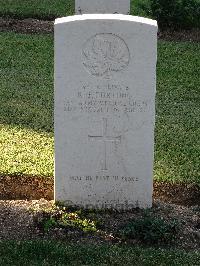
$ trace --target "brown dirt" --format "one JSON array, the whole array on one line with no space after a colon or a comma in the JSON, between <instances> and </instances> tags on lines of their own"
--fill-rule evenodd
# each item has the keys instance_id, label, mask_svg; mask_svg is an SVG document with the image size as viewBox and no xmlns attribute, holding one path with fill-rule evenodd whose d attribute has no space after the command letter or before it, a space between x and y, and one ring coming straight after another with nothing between
<instances>
[{"instance_id":1,"label":"brown dirt","mask_svg":"<svg viewBox=\"0 0 200 266\"><path fill-rule=\"evenodd\" d=\"M0 200L26 200L37 200L43 198L49 200L53 200L53 191L54 183L53 178L46 178L26 176L2 176L0 179ZM174 184L163 182L154 182L154 199L158 199L164 202L172 203L180 205L189 206L200 205L200 186L193 184Z\"/></svg>"},{"instance_id":2,"label":"brown dirt","mask_svg":"<svg viewBox=\"0 0 200 266\"><path fill-rule=\"evenodd\" d=\"M10 31L21 33L53 33L53 26L54 22L52 21L44 21L30 18L21 20L17 19L9 18L2 18L1 16L0 21L0 32L3 31L5 32ZM160 39L171 41L185 41L196 42L200 42L200 29L192 29L190 30L178 30L180 31L166 30L158 33L159 40Z\"/></svg>"},{"instance_id":3,"label":"brown dirt","mask_svg":"<svg viewBox=\"0 0 200 266\"><path fill-rule=\"evenodd\" d=\"M185 206L192 206L196 205L200 206L200 186L195 184L175 184L164 182L154 182L154 199L158 199L163 201L164 202L172 203Z\"/></svg>"},{"instance_id":4,"label":"brown dirt","mask_svg":"<svg viewBox=\"0 0 200 266\"><path fill-rule=\"evenodd\" d=\"M27 34L34 33L53 33L53 26L54 22L52 21L44 21L30 18L22 20L9 18L2 18L1 16L0 21L0 32L5 32L10 31L20 33L29 33Z\"/></svg>"},{"instance_id":5,"label":"brown dirt","mask_svg":"<svg viewBox=\"0 0 200 266\"><path fill-rule=\"evenodd\" d=\"M14 199L23 200L35 200L39 199L44 198L47 200L52 200L53 198L53 191L54 183L53 178L44 178L28 176L2 176L4 177L0 177L0 200L16 200Z\"/></svg>"},{"instance_id":6,"label":"brown dirt","mask_svg":"<svg viewBox=\"0 0 200 266\"><path fill-rule=\"evenodd\" d=\"M53 208L54 204L53 201L49 201L42 199L29 201L24 200L10 201L0 200L0 240L19 240L50 239L66 241L67 242L80 243L80 242L93 244L108 243L112 244L113 243L141 244L138 240L130 239L125 241L119 237L119 231L127 222L139 219L144 216L144 211L136 209L132 211L120 212L105 211L99 212L89 212L84 214L85 218L95 221L99 221L102 228L94 233L84 233L76 228L69 228L57 227L45 232L42 225L50 213L54 213ZM178 225L177 230L177 238L174 244L174 248L182 248L188 250L193 250L200 251L200 209L196 207L191 208L162 202L160 201L154 201L153 207L151 210L151 217L160 217L166 221L172 221L176 220ZM66 212L70 212L70 210L66 210ZM60 213L59 209L57 212Z\"/></svg>"},{"instance_id":7,"label":"brown dirt","mask_svg":"<svg viewBox=\"0 0 200 266\"><path fill-rule=\"evenodd\" d=\"M171 30L166 30L158 33L158 38L163 40L170 41L183 41L196 42L200 42L200 29L192 29L190 30L181 30L177 31Z\"/></svg>"}]
</instances>

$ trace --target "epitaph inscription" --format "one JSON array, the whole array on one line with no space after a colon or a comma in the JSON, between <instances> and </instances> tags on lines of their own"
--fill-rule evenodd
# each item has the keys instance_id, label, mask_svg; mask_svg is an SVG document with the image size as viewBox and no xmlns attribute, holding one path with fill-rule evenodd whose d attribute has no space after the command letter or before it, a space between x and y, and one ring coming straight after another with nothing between
<instances>
[{"instance_id":1,"label":"epitaph inscription","mask_svg":"<svg viewBox=\"0 0 200 266\"><path fill-rule=\"evenodd\" d=\"M84 45L82 50L83 54L83 63L86 68L89 72L91 74L95 76L110 78L113 73L121 71L129 65L130 55L128 47L123 39L116 35L109 33L101 33L95 35L88 39Z\"/></svg>"}]
</instances>

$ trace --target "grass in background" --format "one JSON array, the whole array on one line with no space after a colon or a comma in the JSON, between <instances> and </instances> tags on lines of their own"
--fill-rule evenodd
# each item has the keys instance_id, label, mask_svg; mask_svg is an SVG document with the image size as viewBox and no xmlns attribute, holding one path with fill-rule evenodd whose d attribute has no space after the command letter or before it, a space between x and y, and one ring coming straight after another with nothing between
<instances>
[{"instance_id":1,"label":"grass in background","mask_svg":"<svg viewBox=\"0 0 200 266\"><path fill-rule=\"evenodd\" d=\"M0 113L0 171L1 175L23 174L41 176L53 176L53 54L53 37L46 35L26 35L11 33L1 33L0 44L1 49L0 74L0 102L1 106ZM196 183L200 184L199 162L200 134L200 110L199 87L199 63L200 44L185 42L180 43L160 41L158 49L157 86L157 101L155 165L154 175L156 180L164 181Z\"/></svg>"},{"instance_id":2,"label":"grass in background","mask_svg":"<svg viewBox=\"0 0 200 266\"><path fill-rule=\"evenodd\" d=\"M46 20L52 20L58 17L68 16L74 14L75 5L74 0L10 0L4 1L6 0L0 0L0 16L16 18L20 19L29 18L34 18ZM131 0L131 13L132 15L148 17L151 16L144 10L143 6L148 7L149 0Z\"/></svg>"},{"instance_id":3,"label":"grass in background","mask_svg":"<svg viewBox=\"0 0 200 266\"><path fill-rule=\"evenodd\" d=\"M30 18L34 18L46 20L52 20L56 18L57 17L61 17L74 14L74 0L0 0L0 16L7 17L17 18L19 19Z\"/></svg>"},{"instance_id":4,"label":"grass in background","mask_svg":"<svg viewBox=\"0 0 200 266\"><path fill-rule=\"evenodd\" d=\"M64 243L45 241L29 241L25 242L21 241L16 242L12 241L2 241L0 244L0 264L3 265L46 265L127 265L148 266L161 265L166 266L170 265L173 266L196 265L200 265L200 254L196 252L187 252L176 250L168 250L149 248L145 249L145 248L122 246L114 245L115 246L107 245L90 245L86 244L82 245L75 244L71 245Z\"/></svg>"}]
</instances>

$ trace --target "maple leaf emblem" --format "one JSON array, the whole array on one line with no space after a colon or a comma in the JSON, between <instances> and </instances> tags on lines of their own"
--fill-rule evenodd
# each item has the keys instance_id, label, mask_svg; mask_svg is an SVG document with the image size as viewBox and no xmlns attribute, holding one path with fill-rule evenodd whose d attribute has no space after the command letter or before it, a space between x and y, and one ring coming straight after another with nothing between
<instances>
[{"instance_id":1,"label":"maple leaf emblem","mask_svg":"<svg viewBox=\"0 0 200 266\"><path fill-rule=\"evenodd\" d=\"M123 39L116 35L109 33L101 33L103 34L98 34L89 39L84 45L83 49L84 65L89 71L92 75L99 76L110 77L113 72L118 72L122 70L128 66L130 58L129 50L126 44Z\"/></svg>"}]
</instances>

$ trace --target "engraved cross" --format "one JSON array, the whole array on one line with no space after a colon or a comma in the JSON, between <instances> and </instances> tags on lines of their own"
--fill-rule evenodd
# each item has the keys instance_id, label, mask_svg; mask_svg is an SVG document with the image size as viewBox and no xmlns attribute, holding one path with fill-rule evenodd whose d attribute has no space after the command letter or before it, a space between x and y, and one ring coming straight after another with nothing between
<instances>
[{"instance_id":1,"label":"engraved cross","mask_svg":"<svg viewBox=\"0 0 200 266\"><path fill-rule=\"evenodd\" d=\"M89 139L94 140L98 140L103 142L104 147L103 152L104 156L102 168L101 170L108 170L107 165L107 142L121 142L121 135L119 136L109 136L107 133L107 118L103 118L103 126L102 135L95 135L97 136L88 135Z\"/></svg>"}]
</instances>

